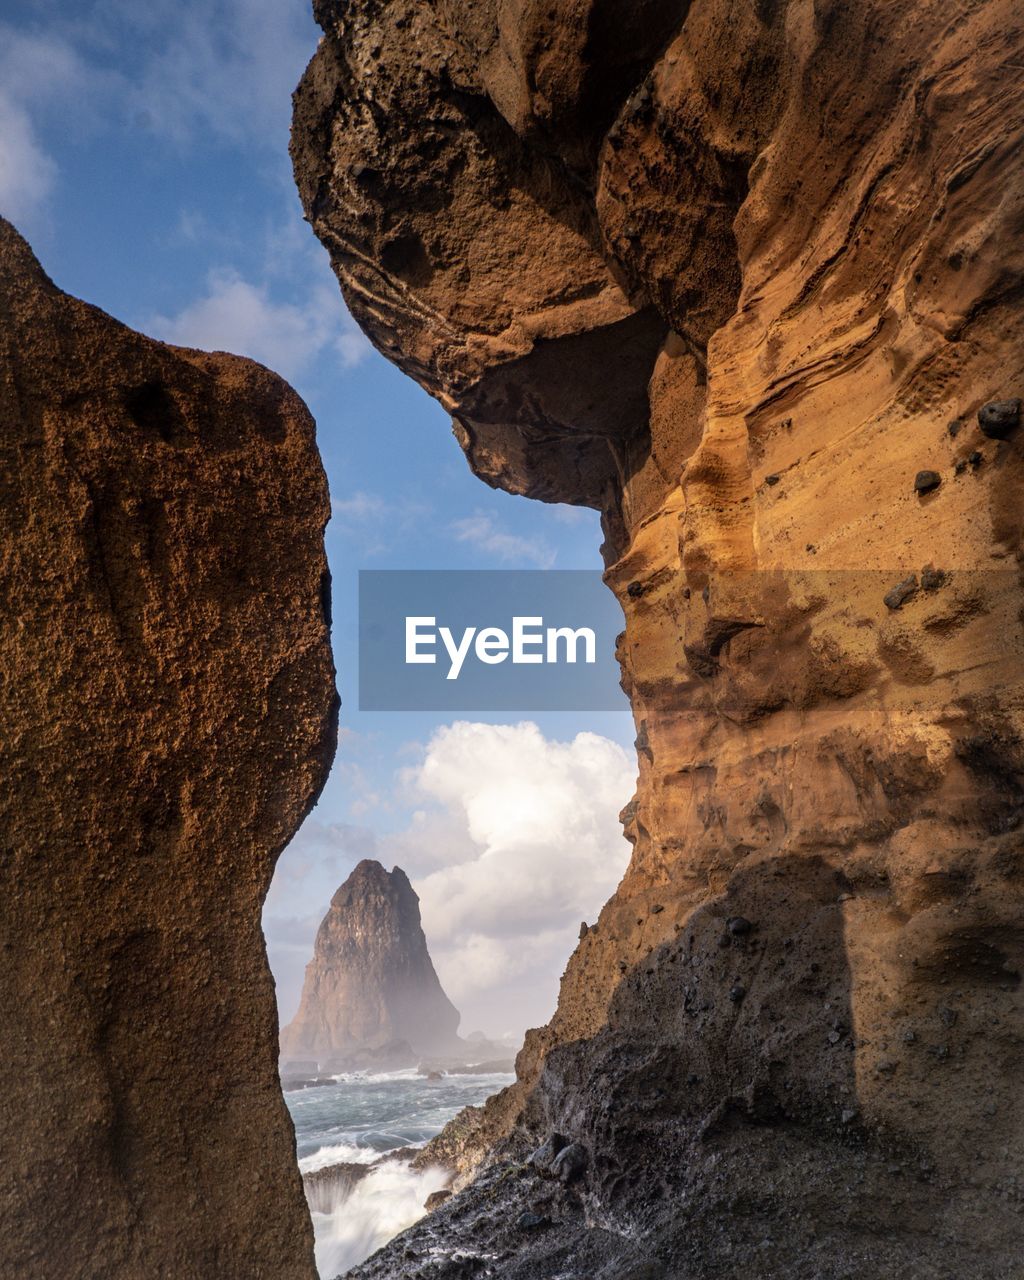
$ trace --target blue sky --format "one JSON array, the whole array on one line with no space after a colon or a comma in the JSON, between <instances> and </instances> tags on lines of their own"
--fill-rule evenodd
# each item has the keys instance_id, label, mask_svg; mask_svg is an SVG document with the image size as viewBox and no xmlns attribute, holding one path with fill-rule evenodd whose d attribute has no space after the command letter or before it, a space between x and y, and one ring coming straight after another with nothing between
<instances>
[{"instance_id":1,"label":"blue sky","mask_svg":"<svg viewBox=\"0 0 1024 1280\"><path fill-rule=\"evenodd\" d=\"M424 897L424 917L442 975L464 1013L464 1027L499 1033L546 1017L580 917L593 914L624 868L628 847L601 823L630 796L632 726L626 713L530 715L539 728L496 728L510 717L473 716L474 724L451 730L442 716L425 713L360 714L355 706L356 572L361 568L600 568L597 513L537 503L495 492L471 476L441 408L371 349L347 315L324 252L302 220L287 153L290 94L319 38L308 0L97 0L72 3L1 0L0 5L0 210L22 231L57 284L133 326L170 342L249 354L283 374L312 407L335 512L326 539L334 578L335 650L343 708L338 761L314 817L283 857L264 922L285 1018L291 1013L316 924L337 884L364 853L406 866ZM528 964L520 954L530 935L529 905L547 872L552 876ZM572 817L568 799L587 810L585 832ZM493 896L498 883L509 907L504 924ZM553 796L549 777L558 777L564 794Z\"/></svg>"}]
</instances>

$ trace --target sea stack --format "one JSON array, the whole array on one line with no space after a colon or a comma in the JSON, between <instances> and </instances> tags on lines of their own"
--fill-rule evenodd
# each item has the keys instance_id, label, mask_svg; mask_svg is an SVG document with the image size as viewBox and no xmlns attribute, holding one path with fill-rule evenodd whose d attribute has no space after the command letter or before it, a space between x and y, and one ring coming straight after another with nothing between
<instances>
[{"instance_id":1,"label":"sea stack","mask_svg":"<svg viewBox=\"0 0 1024 1280\"><path fill-rule=\"evenodd\" d=\"M299 1011L282 1033L282 1058L316 1058L324 1070L376 1063L388 1066L411 1065L422 1054L452 1052L458 1045L457 1031L460 1015L443 991L430 958L420 918L419 901L404 871L396 866L390 873L375 860L362 860L337 891L317 933L313 956L307 967Z\"/></svg>"}]
</instances>

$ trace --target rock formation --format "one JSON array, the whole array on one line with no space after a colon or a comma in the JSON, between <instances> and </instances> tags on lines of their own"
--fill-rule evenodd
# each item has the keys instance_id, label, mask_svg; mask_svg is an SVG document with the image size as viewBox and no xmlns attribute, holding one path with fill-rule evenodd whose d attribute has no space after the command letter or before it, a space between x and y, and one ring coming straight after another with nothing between
<instances>
[{"instance_id":1,"label":"rock formation","mask_svg":"<svg viewBox=\"0 0 1024 1280\"><path fill-rule=\"evenodd\" d=\"M0 1274L25 1280L71 1277L313 1280L312 1235L276 1069L277 1019L259 916L277 856L313 803L332 759L336 720L323 531L330 507L311 417L297 396L275 375L245 359L171 348L144 337L54 287L12 226L0 221L0 405L0 580L4 604L0 630L0 806L3 830L0 995L4 1026L0 1092L4 1157L0 1185Z\"/></svg>"},{"instance_id":2,"label":"rock formation","mask_svg":"<svg viewBox=\"0 0 1024 1280\"><path fill-rule=\"evenodd\" d=\"M389 873L375 860L362 860L336 892L316 935L313 957L307 966L299 1010L281 1036L282 1055L317 1057L322 1069L361 1066L375 1060L385 1067L414 1065L419 1055L455 1050L459 1015L443 991L430 958L420 920L419 901L405 873L397 866Z\"/></svg>"},{"instance_id":3,"label":"rock formation","mask_svg":"<svg viewBox=\"0 0 1024 1280\"><path fill-rule=\"evenodd\" d=\"M1024 34L1019 6L1000 0L941 6L909 0L579 0L558 8L521 0L316 0L324 38L296 95L293 160L308 219L329 251L350 308L377 346L447 406L472 468L492 486L603 510L608 583L627 615L619 656L637 724L638 790L622 817L634 850L628 874L569 962L553 1022L527 1037L516 1086L448 1132L434 1150L469 1168L490 1147L492 1166L421 1228L357 1273L395 1279L419 1267L404 1252L462 1250L461 1275L486 1251L491 1276L1000 1276L1022 1264L1024 869L1024 662L1021 629L1024 343ZM554 1131L586 1153L565 1179L545 1180L515 1161Z\"/></svg>"}]
</instances>

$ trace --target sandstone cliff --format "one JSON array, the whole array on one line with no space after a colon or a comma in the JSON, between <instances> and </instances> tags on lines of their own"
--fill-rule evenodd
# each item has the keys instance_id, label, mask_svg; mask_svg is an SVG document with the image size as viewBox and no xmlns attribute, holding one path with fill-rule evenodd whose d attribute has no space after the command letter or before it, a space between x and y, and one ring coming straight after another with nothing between
<instances>
[{"instance_id":1,"label":"sandstone cliff","mask_svg":"<svg viewBox=\"0 0 1024 1280\"><path fill-rule=\"evenodd\" d=\"M389 874L379 862L363 859L337 891L317 933L313 956L307 967L299 1010L281 1035L282 1056L315 1057L323 1070L364 1064L378 1058L384 1066L414 1065L418 1055L451 1051L457 1046L459 1015L443 991L432 964L421 925L418 899L405 873L396 866Z\"/></svg>"},{"instance_id":2,"label":"sandstone cliff","mask_svg":"<svg viewBox=\"0 0 1024 1280\"><path fill-rule=\"evenodd\" d=\"M248 360L165 347L56 289L10 224L0 221L0 580L4 604L0 626L0 810L2 814L0 1125L4 1154L0 1185L0 1274L25 1280L71 1277L313 1280L312 1237L276 1070L277 1021L259 917L277 855L307 813L325 778L333 750L335 710L323 530L330 509L311 417L282 380Z\"/></svg>"},{"instance_id":3,"label":"sandstone cliff","mask_svg":"<svg viewBox=\"0 0 1024 1280\"><path fill-rule=\"evenodd\" d=\"M296 95L292 158L309 221L329 251L348 303L374 343L448 407L472 468L488 483L544 499L588 503L604 512L607 579L627 614L619 656L637 724L638 792L622 817L635 852L626 878L568 964L553 1022L527 1039L515 1086L437 1145L466 1166L502 1137L500 1178L493 1170L360 1274L398 1277L415 1269L402 1250L462 1250L464 1271L487 1251L493 1276L545 1276L1001 1276L1024 1261L1019 1209L1024 1131L1020 983L1024 957L1024 662L1021 627L1024 346L1024 34L1019 6L1000 0L946 6L910 0L579 1L557 8L526 0L316 1L325 37ZM585 1153L555 1190L514 1161L553 1129ZM484 1223L484 1194L507 1211Z\"/></svg>"}]
</instances>

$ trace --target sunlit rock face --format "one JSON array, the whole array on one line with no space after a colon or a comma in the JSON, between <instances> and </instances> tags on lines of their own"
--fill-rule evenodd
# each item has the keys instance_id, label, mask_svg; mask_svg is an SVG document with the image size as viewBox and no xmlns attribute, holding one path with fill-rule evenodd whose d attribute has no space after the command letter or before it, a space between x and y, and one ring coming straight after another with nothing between
<instances>
[{"instance_id":1,"label":"sunlit rock face","mask_svg":"<svg viewBox=\"0 0 1024 1280\"><path fill-rule=\"evenodd\" d=\"M421 924L418 899L404 871L397 867L388 873L380 863L363 859L337 891L317 933L313 956L307 967L299 1010L281 1036L282 1057L316 1058L323 1070L379 1062L383 1067L414 1065L420 1055L455 1050L459 1015L443 991L432 964Z\"/></svg>"},{"instance_id":2,"label":"sunlit rock face","mask_svg":"<svg viewBox=\"0 0 1024 1280\"><path fill-rule=\"evenodd\" d=\"M0 574L4 605L0 622L1 1006L3 1010L0 1207L0 1274L12 1277L212 1277L313 1279L312 1237L277 1073L277 1017L259 919L276 858L310 807L326 776L334 745L335 704L323 535L329 503L310 414L282 380L246 359L167 348L56 289L10 224L0 222Z\"/></svg>"},{"instance_id":3,"label":"sunlit rock face","mask_svg":"<svg viewBox=\"0 0 1024 1280\"><path fill-rule=\"evenodd\" d=\"M297 94L293 151L300 192L353 311L377 345L448 406L471 465L488 484L603 510L608 583L628 618L618 655L637 724L638 792L622 817L634 854L624 881L570 959L552 1022L527 1037L516 1085L444 1139L443 1151L466 1170L488 1149L504 1160L556 1130L587 1147L589 1167L539 1214L554 1225L489 1234L495 1276L642 1274L677 1277L923 1274L997 1277L1024 1257L1020 1212L1024 836L1024 660L1021 635L1024 347L1024 192L1019 179L1024 113L1023 16L1006 0L942 8L906 0L696 0L666 9L588 0L554 9L514 1L321 3L316 13L326 35ZM426 1226L472 1250L479 1181ZM547 1185L517 1174L489 1187L513 1224ZM399 1246L359 1274L405 1275Z\"/></svg>"}]
</instances>

